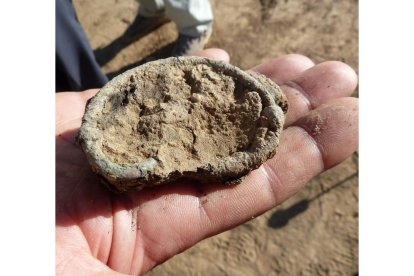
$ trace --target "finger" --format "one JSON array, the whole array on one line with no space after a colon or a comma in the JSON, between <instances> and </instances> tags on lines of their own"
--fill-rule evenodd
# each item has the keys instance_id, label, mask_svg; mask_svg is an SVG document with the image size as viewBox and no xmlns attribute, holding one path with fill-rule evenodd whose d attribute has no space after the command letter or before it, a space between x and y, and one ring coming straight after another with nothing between
<instances>
[{"instance_id":1,"label":"finger","mask_svg":"<svg viewBox=\"0 0 414 276\"><path fill-rule=\"evenodd\" d=\"M307 57L301 55L295 54L289 54L269 61L252 68L250 71L256 72L265 75L276 83L281 84L294 78L298 76L303 72L308 69L314 66L314 63Z\"/></svg>"},{"instance_id":2,"label":"finger","mask_svg":"<svg viewBox=\"0 0 414 276\"><path fill-rule=\"evenodd\" d=\"M196 52L191 55L196 56L209 58L215 60L220 60L224 61L228 63L230 59L229 55L225 50L217 48L208 48L210 49L201 50Z\"/></svg>"},{"instance_id":3,"label":"finger","mask_svg":"<svg viewBox=\"0 0 414 276\"><path fill-rule=\"evenodd\" d=\"M71 133L69 136L65 134L70 130L76 129L80 127L81 123L82 117L84 113L87 100L95 95L100 89L91 89L83 92L65 92L57 93L55 99L55 112L56 122L55 135L67 139L73 139L73 135Z\"/></svg>"},{"instance_id":4,"label":"finger","mask_svg":"<svg viewBox=\"0 0 414 276\"><path fill-rule=\"evenodd\" d=\"M305 92L312 107L316 107L332 99L351 95L357 84L357 76L354 70L348 65L344 63L336 61L328 61L319 64L312 68L311 68L296 78L291 81L300 87Z\"/></svg>"},{"instance_id":5,"label":"finger","mask_svg":"<svg viewBox=\"0 0 414 276\"><path fill-rule=\"evenodd\" d=\"M347 65L341 62L329 61L314 66L305 71L291 80L284 83L280 86L288 99L289 107L286 116L285 126L288 126L304 115L309 111L333 99L337 98L350 96L356 87L357 83L357 77L355 71Z\"/></svg>"},{"instance_id":6,"label":"finger","mask_svg":"<svg viewBox=\"0 0 414 276\"><path fill-rule=\"evenodd\" d=\"M308 180L322 172L340 163L350 156L357 149L358 143L358 99L349 97L333 100L320 106L297 121L293 125L286 129L282 135L278 152L274 158L265 163L260 170L262 172L261 177L266 177L274 192L275 203L279 204L297 192Z\"/></svg>"},{"instance_id":7,"label":"finger","mask_svg":"<svg viewBox=\"0 0 414 276\"><path fill-rule=\"evenodd\" d=\"M194 185L191 192L189 187L179 186L174 188L165 187L165 196L146 201L141 207L140 214L141 227L145 251L152 259L144 262L153 264L181 251L202 239L240 224L276 206L299 190L310 179L324 170L344 160L355 151L357 144L358 122L357 109L358 103L356 98L340 98L320 107L313 111L282 133L279 150L275 157L270 160L258 169L249 174L244 182L238 185L229 187L219 187L215 185ZM146 197L145 189L141 196Z\"/></svg>"},{"instance_id":8,"label":"finger","mask_svg":"<svg viewBox=\"0 0 414 276\"><path fill-rule=\"evenodd\" d=\"M260 168L247 177L246 181L232 189L224 191L227 195L226 203L230 202L234 204L230 210L238 210L239 217L229 217L225 219L235 222L243 218L243 213L248 214L250 209L250 215L256 215L253 211L263 212L282 202L292 195L314 176L344 160L356 150L358 141L358 100L354 98L341 98L333 101L314 110L283 132L277 154ZM210 218L214 218L221 223L226 223L219 215L222 207L217 200L217 205L211 205L205 208ZM213 193L210 198L215 198ZM223 191L217 191L218 195Z\"/></svg>"},{"instance_id":9,"label":"finger","mask_svg":"<svg viewBox=\"0 0 414 276\"><path fill-rule=\"evenodd\" d=\"M79 243L73 243L73 245L68 246L64 244L60 244L57 241L56 260L56 275L89 275L112 276L127 276L127 274L123 274L113 270L92 256L87 250L83 250L79 249ZM69 237L68 240L73 239L73 237ZM64 230L60 232L69 232ZM67 249L63 251L61 248Z\"/></svg>"}]
</instances>

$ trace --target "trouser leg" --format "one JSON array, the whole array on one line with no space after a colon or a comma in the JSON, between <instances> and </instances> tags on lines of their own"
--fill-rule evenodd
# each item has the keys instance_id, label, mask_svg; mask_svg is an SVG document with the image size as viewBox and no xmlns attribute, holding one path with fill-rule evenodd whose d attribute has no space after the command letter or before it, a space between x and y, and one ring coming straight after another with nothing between
<instances>
[{"instance_id":1,"label":"trouser leg","mask_svg":"<svg viewBox=\"0 0 414 276\"><path fill-rule=\"evenodd\" d=\"M101 70L96 60L87 38L82 28L77 19L75 11L71 0L56 0L56 91L80 91L91 88L101 88L108 80Z\"/></svg>"},{"instance_id":2,"label":"trouser leg","mask_svg":"<svg viewBox=\"0 0 414 276\"><path fill-rule=\"evenodd\" d=\"M182 34L193 37L197 37L204 34L210 30L212 23L213 19L213 15L210 4L209 0L165 0L165 10L166 16L176 23L179 33Z\"/></svg>"}]
</instances>

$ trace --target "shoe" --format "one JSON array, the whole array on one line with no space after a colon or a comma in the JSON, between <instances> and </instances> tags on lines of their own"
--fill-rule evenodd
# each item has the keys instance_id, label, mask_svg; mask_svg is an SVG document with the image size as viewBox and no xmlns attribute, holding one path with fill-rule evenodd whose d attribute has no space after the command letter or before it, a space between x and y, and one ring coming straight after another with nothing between
<instances>
[{"instance_id":1,"label":"shoe","mask_svg":"<svg viewBox=\"0 0 414 276\"><path fill-rule=\"evenodd\" d=\"M151 17L145 17L138 14L135 19L122 35L123 43L131 43L146 35L160 26L170 21L171 20L164 15L159 15Z\"/></svg>"},{"instance_id":2,"label":"shoe","mask_svg":"<svg viewBox=\"0 0 414 276\"><path fill-rule=\"evenodd\" d=\"M212 32L212 28L209 28L209 29L199 36L195 37L188 36L183 34L179 34L179 36L175 44L172 52L172 56L187 56L192 54L197 51L202 50L209 40Z\"/></svg>"}]
</instances>

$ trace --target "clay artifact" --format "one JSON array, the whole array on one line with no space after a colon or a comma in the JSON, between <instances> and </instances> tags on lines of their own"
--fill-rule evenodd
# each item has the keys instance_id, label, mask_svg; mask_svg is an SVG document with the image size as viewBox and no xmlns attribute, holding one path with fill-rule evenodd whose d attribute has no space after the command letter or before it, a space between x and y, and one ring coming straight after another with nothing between
<instances>
[{"instance_id":1,"label":"clay artifact","mask_svg":"<svg viewBox=\"0 0 414 276\"><path fill-rule=\"evenodd\" d=\"M110 187L120 192L132 189L140 190L145 187L170 183L180 179L188 179L200 182L238 183L252 170L257 168L264 162L275 154L287 110L287 99L278 86L265 76L249 74L234 66L223 62L194 57L176 57L147 63L126 72L114 78L88 101L77 139L93 170Z\"/></svg>"}]
</instances>

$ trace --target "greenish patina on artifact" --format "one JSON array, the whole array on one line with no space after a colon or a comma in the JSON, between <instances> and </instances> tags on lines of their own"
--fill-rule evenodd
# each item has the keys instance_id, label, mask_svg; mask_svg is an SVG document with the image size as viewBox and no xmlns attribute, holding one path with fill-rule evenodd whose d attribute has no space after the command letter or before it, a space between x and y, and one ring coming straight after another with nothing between
<instances>
[{"instance_id":1,"label":"greenish patina on artifact","mask_svg":"<svg viewBox=\"0 0 414 276\"><path fill-rule=\"evenodd\" d=\"M168 183L184 178L202 182L238 183L250 171L257 168L264 162L275 154L287 109L287 100L277 85L263 75L252 75L224 62L194 57L179 57L151 62L130 70L116 77L106 85L88 102L77 140L84 152L94 172L101 176L107 184L119 191L123 191Z\"/></svg>"}]
</instances>

